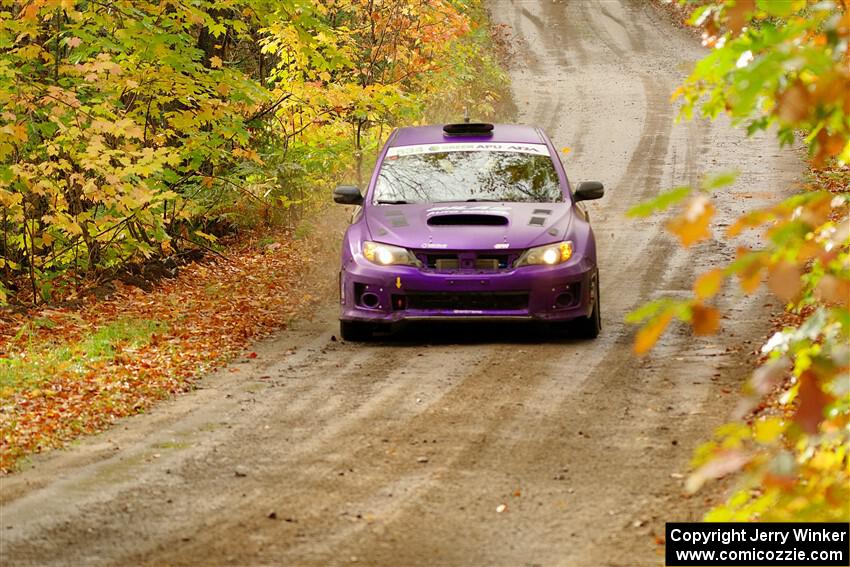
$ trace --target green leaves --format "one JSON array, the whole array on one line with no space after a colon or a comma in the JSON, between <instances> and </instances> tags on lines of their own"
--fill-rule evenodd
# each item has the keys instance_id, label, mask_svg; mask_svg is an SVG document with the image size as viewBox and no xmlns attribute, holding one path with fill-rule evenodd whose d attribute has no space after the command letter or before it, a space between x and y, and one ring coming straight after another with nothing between
<instances>
[{"instance_id":1,"label":"green leaves","mask_svg":"<svg viewBox=\"0 0 850 567\"><path fill-rule=\"evenodd\" d=\"M781 144L792 144L800 131L814 171L799 193L768 208L746 211L726 231L725 238L736 239L746 229L758 230L762 247L752 250L740 245L735 261L701 275L694 284L695 303L716 295L725 279L736 277L743 293L754 294L765 281L770 292L786 305L785 328L775 333L761 349L769 361L755 372L746 392L745 412L752 424L741 422L722 427L715 440L700 448L694 463L696 471L687 484L694 491L706 481L731 472L740 472L738 491L705 517L710 520L845 520L850 514L850 474L846 460L850 443L850 391L846 380L850 362L850 208L850 116L850 78L846 66L850 36L850 5L846 2L807 2L803 0L718 0L696 10L691 22L703 28L704 43L712 48L675 95L683 99L682 116L689 117L697 110L712 118L726 112L750 134L773 127ZM685 200L684 191L657 198L658 207L648 203L643 211L658 210L668 201ZM665 311L653 304L648 326L660 327ZM690 317L709 328L714 324L691 303ZM703 191L728 183L732 179L720 177L702 184ZM693 233L698 215L691 215L695 222L681 226ZM684 313L681 298L674 313Z\"/></svg>"},{"instance_id":2,"label":"green leaves","mask_svg":"<svg viewBox=\"0 0 850 567\"><path fill-rule=\"evenodd\" d=\"M663 211L687 198L691 193L691 188L688 186L682 186L662 193L631 208L626 214L631 217L646 217L658 212Z\"/></svg>"},{"instance_id":3,"label":"green leaves","mask_svg":"<svg viewBox=\"0 0 850 567\"><path fill-rule=\"evenodd\" d=\"M781 18L785 18L801 10L805 9L807 4L806 0L757 0L756 4L760 10L764 11L769 16Z\"/></svg>"}]
</instances>

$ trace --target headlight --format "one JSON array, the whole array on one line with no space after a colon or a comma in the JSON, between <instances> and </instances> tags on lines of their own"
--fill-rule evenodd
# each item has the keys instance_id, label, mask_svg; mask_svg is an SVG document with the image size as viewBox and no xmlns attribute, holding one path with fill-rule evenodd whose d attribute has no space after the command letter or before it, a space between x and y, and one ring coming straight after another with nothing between
<instances>
[{"instance_id":1,"label":"headlight","mask_svg":"<svg viewBox=\"0 0 850 567\"><path fill-rule=\"evenodd\" d=\"M526 250L517 261L515 265L517 267L528 265L556 265L568 261L572 256L573 249L571 240L558 243L555 243Z\"/></svg>"},{"instance_id":2,"label":"headlight","mask_svg":"<svg viewBox=\"0 0 850 567\"><path fill-rule=\"evenodd\" d=\"M408 250L404 248L368 241L364 241L363 246L363 255L371 262L381 265L405 265L420 266L421 262Z\"/></svg>"}]
</instances>

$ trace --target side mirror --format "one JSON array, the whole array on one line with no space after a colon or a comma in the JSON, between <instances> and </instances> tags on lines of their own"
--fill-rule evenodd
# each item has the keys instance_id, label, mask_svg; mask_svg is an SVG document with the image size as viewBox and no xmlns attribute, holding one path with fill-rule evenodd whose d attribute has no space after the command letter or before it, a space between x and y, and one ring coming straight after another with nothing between
<instances>
[{"instance_id":1,"label":"side mirror","mask_svg":"<svg viewBox=\"0 0 850 567\"><path fill-rule=\"evenodd\" d=\"M363 198L358 187L350 185L342 185L337 187L336 187L333 193L334 202L339 204L352 205L363 205Z\"/></svg>"},{"instance_id":2,"label":"side mirror","mask_svg":"<svg viewBox=\"0 0 850 567\"><path fill-rule=\"evenodd\" d=\"M579 184L577 189L574 194L574 199L576 202L580 201L593 200L602 198L604 194L604 187L602 183L594 181L587 181Z\"/></svg>"}]
</instances>

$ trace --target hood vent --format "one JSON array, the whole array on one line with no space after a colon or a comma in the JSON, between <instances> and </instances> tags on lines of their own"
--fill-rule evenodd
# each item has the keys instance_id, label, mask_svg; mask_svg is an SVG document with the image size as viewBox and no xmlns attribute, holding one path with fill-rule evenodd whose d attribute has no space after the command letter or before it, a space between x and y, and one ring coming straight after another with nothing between
<instances>
[{"instance_id":1,"label":"hood vent","mask_svg":"<svg viewBox=\"0 0 850 567\"><path fill-rule=\"evenodd\" d=\"M504 226L508 224L508 218L500 215L482 214L449 214L430 217L427 222L429 226Z\"/></svg>"}]
</instances>

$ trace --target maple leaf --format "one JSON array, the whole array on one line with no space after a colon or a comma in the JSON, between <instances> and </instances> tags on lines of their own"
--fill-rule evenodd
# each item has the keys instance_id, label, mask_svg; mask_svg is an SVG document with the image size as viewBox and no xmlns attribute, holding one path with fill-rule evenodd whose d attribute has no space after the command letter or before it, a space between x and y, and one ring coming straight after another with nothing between
<instances>
[{"instance_id":1,"label":"maple leaf","mask_svg":"<svg viewBox=\"0 0 850 567\"><path fill-rule=\"evenodd\" d=\"M781 262L771 265L768 269L768 274L767 283L770 290L781 299L787 302L797 297L803 286L801 278L803 274L801 269L797 265L790 262Z\"/></svg>"},{"instance_id":2,"label":"maple leaf","mask_svg":"<svg viewBox=\"0 0 850 567\"><path fill-rule=\"evenodd\" d=\"M799 403L792 419L807 433L811 435L818 433L820 424L823 420L825 407L832 401L832 397L824 392L821 388L816 374L810 370L802 373L799 379L799 388L797 396Z\"/></svg>"},{"instance_id":3,"label":"maple leaf","mask_svg":"<svg viewBox=\"0 0 850 567\"><path fill-rule=\"evenodd\" d=\"M805 85L798 80L777 96L776 107L775 111L779 118L785 122L792 123L799 121L807 117L810 110L810 96L808 90Z\"/></svg>"},{"instance_id":4,"label":"maple leaf","mask_svg":"<svg viewBox=\"0 0 850 567\"><path fill-rule=\"evenodd\" d=\"M716 333L719 328L720 314L716 308L697 303L691 307L691 322L695 335L712 335Z\"/></svg>"},{"instance_id":5,"label":"maple leaf","mask_svg":"<svg viewBox=\"0 0 850 567\"><path fill-rule=\"evenodd\" d=\"M697 242L711 237L710 222L714 212L714 207L705 195L697 195L687 204L685 210L678 216L670 220L667 224L668 229L676 235L684 247L688 247Z\"/></svg>"},{"instance_id":6,"label":"maple leaf","mask_svg":"<svg viewBox=\"0 0 850 567\"><path fill-rule=\"evenodd\" d=\"M697 278L692 286L695 294L698 299L707 299L713 297L719 291L724 279L723 271L719 268L717 268L704 273Z\"/></svg>"},{"instance_id":7,"label":"maple leaf","mask_svg":"<svg viewBox=\"0 0 850 567\"><path fill-rule=\"evenodd\" d=\"M637 333L633 347L634 352L639 355L647 353L656 343L673 318L673 314L668 311L662 313L643 326Z\"/></svg>"}]
</instances>

